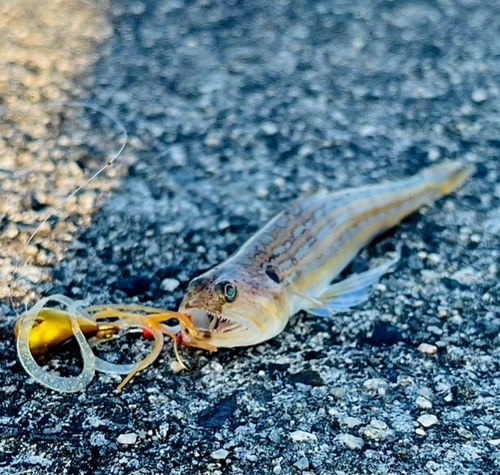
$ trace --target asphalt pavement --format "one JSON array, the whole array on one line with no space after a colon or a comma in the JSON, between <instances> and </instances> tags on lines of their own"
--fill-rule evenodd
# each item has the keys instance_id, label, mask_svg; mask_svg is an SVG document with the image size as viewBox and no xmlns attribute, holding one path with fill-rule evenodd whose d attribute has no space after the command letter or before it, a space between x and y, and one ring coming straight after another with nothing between
<instances>
[{"instance_id":1,"label":"asphalt pavement","mask_svg":"<svg viewBox=\"0 0 500 475\"><path fill-rule=\"evenodd\" d=\"M0 360L0 473L5 474L277 474L329 475L382 474L443 475L500 473L500 268L500 4L495 0L224 1L58 0L42 7L26 0L5 0L0 7L0 231L2 286ZM255 347L223 350L215 354L183 349L192 371L174 372L172 345L168 341L160 359L117 394L118 377L98 374L85 392L71 395L52 393L28 378L16 358L10 292L19 309L45 294L60 293L92 303L138 303L176 309L190 279L227 258L257 229L294 199L314 193L401 178L447 158L477 165L477 173L457 192L421 210L362 251L347 271L357 273L377 264L402 244L402 259L365 305L330 319L298 314L279 337ZM128 148L100 178L50 218L27 249L16 272L16 262L32 231L62 199L116 153L122 140L118 127L95 109L68 105L74 101L97 105L111 112L129 131ZM109 358L119 363L145 349L150 343L132 336L110 346ZM76 350L70 347L50 361L48 369L74 375L80 367Z\"/></svg>"}]
</instances>

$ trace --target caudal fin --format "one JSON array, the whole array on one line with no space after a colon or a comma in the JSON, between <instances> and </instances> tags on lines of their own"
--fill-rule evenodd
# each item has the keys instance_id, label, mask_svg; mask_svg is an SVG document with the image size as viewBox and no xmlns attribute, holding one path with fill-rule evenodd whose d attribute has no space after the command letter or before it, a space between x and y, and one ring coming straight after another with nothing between
<instances>
[{"instance_id":1,"label":"caudal fin","mask_svg":"<svg viewBox=\"0 0 500 475\"><path fill-rule=\"evenodd\" d=\"M465 164L458 161L448 161L427 168L422 171L421 174L427 176L431 182L435 185L436 190L441 196L449 194L461 186L475 171L475 165Z\"/></svg>"}]
</instances>

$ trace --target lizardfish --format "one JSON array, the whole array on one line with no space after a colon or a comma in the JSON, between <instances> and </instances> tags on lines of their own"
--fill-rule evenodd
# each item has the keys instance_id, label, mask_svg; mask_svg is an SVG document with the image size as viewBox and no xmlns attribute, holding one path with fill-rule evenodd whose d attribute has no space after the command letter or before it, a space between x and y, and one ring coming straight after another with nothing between
<instances>
[{"instance_id":1,"label":"lizardfish","mask_svg":"<svg viewBox=\"0 0 500 475\"><path fill-rule=\"evenodd\" d=\"M280 213L252 237L231 257L219 265L191 281L178 311L189 316L192 326L181 325L180 343L208 349L254 345L274 337L283 330L292 316L301 310L314 315L325 316L347 310L365 301L371 294L376 283L397 262L397 258L365 272L351 276L340 282L332 283L363 246L425 204L429 204L459 187L474 171L474 167L454 161L450 161L427 168L407 179L349 189L299 200Z\"/></svg>"}]
</instances>

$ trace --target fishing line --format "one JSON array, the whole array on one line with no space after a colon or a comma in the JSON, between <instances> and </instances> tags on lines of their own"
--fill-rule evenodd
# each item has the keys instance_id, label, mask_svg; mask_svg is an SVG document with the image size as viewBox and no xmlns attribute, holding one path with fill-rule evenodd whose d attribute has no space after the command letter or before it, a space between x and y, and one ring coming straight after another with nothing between
<instances>
[{"instance_id":1,"label":"fishing line","mask_svg":"<svg viewBox=\"0 0 500 475\"><path fill-rule=\"evenodd\" d=\"M62 103L49 103L45 104L48 108L63 107L75 107L92 110L101 114L114 123L119 130L123 138L122 144L117 152L102 166L87 179L83 184L79 186L62 201L38 226L28 239L15 262L14 268L10 280L8 281L9 301L16 317L20 315L15 305L14 300L13 284L14 284L18 270L23 262L24 257L29 246L46 223L53 217L57 215L68 202L85 188L107 169L111 167L116 160L123 152L128 142L128 133L121 121L108 110L94 103L86 102L71 101Z\"/></svg>"}]
</instances>

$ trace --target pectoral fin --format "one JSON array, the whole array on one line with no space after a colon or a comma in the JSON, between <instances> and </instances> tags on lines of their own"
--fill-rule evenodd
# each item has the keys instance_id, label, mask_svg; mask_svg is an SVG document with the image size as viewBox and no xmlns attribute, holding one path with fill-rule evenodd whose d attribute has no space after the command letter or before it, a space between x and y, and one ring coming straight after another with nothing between
<instances>
[{"instance_id":1,"label":"pectoral fin","mask_svg":"<svg viewBox=\"0 0 500 475\"><path fill-rule=\"evenodd\" d=\"M375 268L359 274L356 274L344 280L331 285L323 295L318 299L307 299L314 304L306 311L310 314L317 316L330 316L336 312L340 312L345 311L366 301L373 292L373 287L387 271L399 261L399 254L396 258Z\"/></svg>"}]
</instances>

